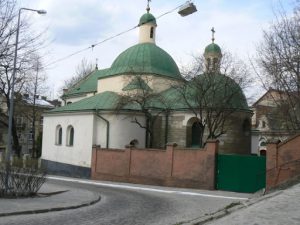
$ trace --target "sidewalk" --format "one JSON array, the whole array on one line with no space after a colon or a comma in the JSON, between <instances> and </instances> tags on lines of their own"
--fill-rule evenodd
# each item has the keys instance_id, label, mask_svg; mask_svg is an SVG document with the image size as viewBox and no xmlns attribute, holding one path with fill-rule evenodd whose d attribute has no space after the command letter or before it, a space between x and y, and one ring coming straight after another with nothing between
<instances>
[{"instance_id":1,"label":"sidewalk","mask_svg":"<svg viewBox=\"0 0 300 225\"><path fill-rule=\"evenodd\" d=\"M230 210L228 215L219 219L212 221L206 224L225 225L241 225L239 224L247 225L260 224L258 225L267 224L278 225L287 224L291 225L295 224L300 225L300 184L296 185L283 191L277 191L269 195L263 196L254 200L250 201L244 205L237 206L237 207Z\"/></svg>"},{"instance_id":2,"label":"sidewalk","mask_svg":"<svg viewBox=\"0 0 300 225\"><path fill-rule=\"evenodd\" d=\"M3 216L16 215L36 213L40 213L52 211L57 211L77 208L85 206L94 204L100 200L100 195L92 192L74 188L56 185L46 182L39 191L39 197L29 198L7 199L0 199L0 217Z\"/></svg>"}]
</instances>

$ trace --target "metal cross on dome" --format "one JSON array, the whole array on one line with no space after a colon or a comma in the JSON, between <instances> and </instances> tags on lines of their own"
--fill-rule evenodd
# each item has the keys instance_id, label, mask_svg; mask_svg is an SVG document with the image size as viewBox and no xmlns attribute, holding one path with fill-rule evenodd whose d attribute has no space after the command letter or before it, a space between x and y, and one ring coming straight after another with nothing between
<instances>
[{"instance_id":1,"label":"metal cross on dome","mask_svg":"<svg viewBox=\"0 0 300 225\"><path fill-rule=\"evenodd\" d=\"M214 35L216 31L215 30L213 26L211 30L212 34L212 42L214 43L215 38Z\"/></svg>"},{"instance_id":2,"label":"metal cross on dome","mask_svg":"<svg viewBox=\"0 0 300 225\"><path fill-rule=\"evenodd\" d=\"M152 0L147 0L147 8L146 9L148 14L150 10L150 5L149 5L151 1Z\"/></svg>"}]
</instances>

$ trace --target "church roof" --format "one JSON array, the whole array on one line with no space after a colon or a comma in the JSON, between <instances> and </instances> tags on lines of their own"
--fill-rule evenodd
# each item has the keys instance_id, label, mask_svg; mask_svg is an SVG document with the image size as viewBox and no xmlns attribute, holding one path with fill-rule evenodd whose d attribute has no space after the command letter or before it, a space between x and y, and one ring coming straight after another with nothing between
<instances>
[{"instance_id":1,"label":"church roof","mask_svg":"<svg viewBox=\"0 0 300 225\"><path fill-rule=\"evenodd\" d=\"M147 12L148 13L143 14L140 19L139 22L139 26L140 26L147 23L151 23L155 25L158 25L156 24L156 20L155 18L151 13Z\"/></svg>"},{"instance_id":2,"label":"church roof","mask_svg":"<svg viewBox=\"0 0 300 225\"><path fill-rule=\"evenodd\" d=\"M175 62L171 56L165 51L159 47L152 43L139 43L129 48L120 54L114 61L111 67L104 77L109 76L125 74L150 74L162 76L177 79L182 79L180 72Z\"/></svg>"},{"instance_id":3,"label":"church roof","mask_svg":"<svg viewBox=\"0 0 300 225\"><path fill-rule=\"evenodd\" d=\"M137 89L149 91L153 90L149 87L149 86L143 79L139 77L135 77L129 84L122 89L124 91L137 90Z\"/></svg>"},{"instance_id":4,"label":"church roof","mask_svg":"<svg viewBox=\"0 0 300 225\"><path fill-rule=\"evenodd\" d=\"M237 83L232 79L227 76L220 74L202 74L195 78L197 81L193 80L189 81L186 89L181 89L171 88L162 93L166 102L171 106L170 109L177 110L181 110L188 109L191 107L198 108L199 106L206 107L217 107L230 109L243 110L249 110L245 95Z\"/></svg>"},{"instance_id":5,"label":"church roof","mask_svg":"<svg viewBox=\"0 0 300 225\"><path fill-rule=\"evenodd\" d=\"M216 53L220 54L221 52L221 48L219 47L220 46L214 43L209 44L205 49L205 53L207 54L208 53Z\"/></svg>"},{"instance_id":6,"label":"church roof","mask_svg":"<svg viewBox=\"0 0 300 225\"><path fill-rule=\"evenodd\" d=\"M47 112L49 113L53 113L79 111L84 111L103 110L114 110L116 109L120 99L120 97L117 93L108 91L105 92L101 93L100 93L88 98L83 99L79 101L66 105L62 107L56 108L50 111ZM123 109L132 110L137 109L133 106L128 106L123 108Z\"/></svg>"},{"instance_id":7,"label":"church roof","mask_svg":"<svg viewBox=\"0 0 300 225\"><path fill-rule=\"evenodd\" d=\"M103 69L101 70L95 70L81 80L76 84L66 93L62 96L63 98L68 97L79 95L85 93L96 92L97 90L97 79L105 75L108 70L109 69Z\"/></svg>"}]
</instances>

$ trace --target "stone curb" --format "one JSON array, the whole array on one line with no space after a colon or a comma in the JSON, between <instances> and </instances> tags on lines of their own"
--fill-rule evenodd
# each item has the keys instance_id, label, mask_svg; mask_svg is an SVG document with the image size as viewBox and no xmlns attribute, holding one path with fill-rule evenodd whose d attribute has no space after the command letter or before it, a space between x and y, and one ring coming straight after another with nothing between
<instances>
[{"instance_id":1,"label":"stone curb","mask_svg":"<svg viewBox=\"0 0 300 225\"><path fill-rule=\"evenodd\" d=\"M265 200L276 196L282 193L284 191L281 191L283 190L268 194L263 196L252 198L244 202L236 202L232 203L225 207L217 211L192 220L188 221L179 222L178 224L183 225L200 225L208 223L230 214L234 212L250 206Z\"/></svg>"},{"instance_id":2,"label":"stone curb","mask_svg":"<svg viewBox=\"0 0 300 225\"><path fill-rule=\"evenodd\" d=\"M92 205L100 201L102 196L98 195L97 199L96 199L92 201L80 204L68 206L60 207L56 207L44 209L32 210L19 211L15 212L4 213L0 213L0 217L10 216L15 215L35 214L51 212L57 211L61 211L66 210L75 209L83 207Z\"/></svg>"}]
</instances>

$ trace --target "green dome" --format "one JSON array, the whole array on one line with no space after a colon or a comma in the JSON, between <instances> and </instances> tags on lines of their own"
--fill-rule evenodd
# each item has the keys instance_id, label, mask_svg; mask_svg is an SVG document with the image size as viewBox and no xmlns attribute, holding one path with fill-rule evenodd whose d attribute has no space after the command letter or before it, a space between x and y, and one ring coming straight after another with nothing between
<instances>
[{"instance_id":1,"label":"green dome","mask_svg":"<svg viewBox=\"0 0 300 225\"><path fill-rule=\"evenodd\" d=\"M205 53L217 53L221 54L221 49L217 44L213 43L209 44L205 49Z\"/></svg>"},{"instance_id":2,"label":"green dome","mask_svg":"<svg viewBox=\"0 0 300 225\"><path fill-rule=\"evenodd\" d=\"M139 25L139 26L143 24L150 23L150 22L154 24L154 25L158 25L156 24L156 20L154 16L150 13L146 13L140 18Z\"/></svg>"},{"instance_id":3,"label":"green dome","mask_svg":"<svg viewBox=\"0 0 300 225\"><path fill-rule=\"evenodd\" d=\"M213 74L209 73L207 74L202 74L194 79L199 79L195 82L191 81L190 91L198 93L197 89L201 88L203 92L205 92L204 98L205 102L207 102L210 107L219 107L231 109L249 110L246 98L242 90L238 84L234 80L229 77L222 74L217 73Z\"/></svg>"},{"instance_id":4,"label":"green dome","mask_svg":"<svg viewBox=\"0 0 300 225\"><path fill-rule=\"evenodd\" d=\"M181 75L177 66L175 62L169 54L165 51L159 47L152 43L140 43L129 48L120 54L114 61L110 69L107 74L107 76L122 74L153 74L163 76L165 76L176 79L182 79Z\"/></svg>"}]
</instances>

